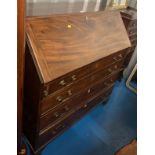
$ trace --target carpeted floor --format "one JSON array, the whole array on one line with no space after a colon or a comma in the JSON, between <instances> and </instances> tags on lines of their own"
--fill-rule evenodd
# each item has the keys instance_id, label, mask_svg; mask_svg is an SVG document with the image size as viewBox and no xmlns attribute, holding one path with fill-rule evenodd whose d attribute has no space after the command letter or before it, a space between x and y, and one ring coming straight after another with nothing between
<instances>
[{"instance_id":1,"label":"carpeted floor","mask_svg":"<svg viewBox=\"0 0 155 155\"><path fill-rule=\"evenodd\" d=\"M58 137L48 145L42 152L43 155L112 155L122 147L130 142L137 137L137 132L136 134L137 128L137 100L136 95L126 88L124 80L120 81L122 82L117 82L110 98L105 105L101 103L97 106L84 117L70 128L64 133ZM30 155L29 150L27 155Z\"/></svg>"}]
</instances>

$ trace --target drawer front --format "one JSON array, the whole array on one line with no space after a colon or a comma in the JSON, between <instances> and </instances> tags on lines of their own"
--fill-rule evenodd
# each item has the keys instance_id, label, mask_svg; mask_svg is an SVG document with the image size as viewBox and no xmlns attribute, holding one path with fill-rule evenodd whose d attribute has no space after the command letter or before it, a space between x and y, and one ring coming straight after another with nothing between
<instances>
[{"instance_id":1,"label":"drawer front","mask_svg":"<svg viewBox=\"0 0 155 155\"><path fill-rule=\"evenodd\" d=\"M71 103L69 103L65 105L60 106L62 107L58 107L52 111L50 111L46 114L40 117L40 130L42 130L46 128L57 121L61 120L65 118L73 113L75 112L73 111L75 111L73 107L74 107L73 105L74 101L71 105Z\"/></svg>"},{"instance_id":2,"label":"drawer front","mask_svg":"<svg viewBox=\"0 0 155 155\"><path fill-rule=\"evenodd\" d=\"M79 108L76 112L77 117L79 118L84 114L95 106L95 103L90 101L91 102L87 102L82 105L81 108ZM105 91L100 93L98 97L94 98L97 99L98 99L98 103L101 102L106 101L110 95L112 91L112 87L110 88L109 89Z\"/></svg>"},{"instance_id":3,"label":"drawer front","mask_svg":"<svg viewBox=\"0 0 155 155\"><path fill-rule=\"evenodd\" d=\"M116 53L112 55L106 57L102 59L81 68L76 70L76 71L69 73L65 75L64 76L52 81L52 82L47 83L43 88L41 96L44 98L58 90L59 90L67 86L69 86L85 77L94 72L100 71L100 70L105 68L111 64L116 62L120 60L123 60L126 55L126 50L122 50L122 51Z\"/></svg>"},{"instance_id":4,"label":"drawer front","mask_svg":"<svg viewBox=\"0 0 155 155\"><path fill-rule=\"evenodd\" d=\"M112 89L110 89L106 90L107 91L101 93L101 95L95 98L89 102L83 103L79 109L71 115L63 120L64 121L59 122L53 126L39 133L38 142L38 147L40 147L44 145L51 140L57 136L61 133L66 129L71 126L71 125L85 114L96 105L101 102L106 100L108 95L111 93Z\"/></svg>"},{"instance_id":5,"label":"drawer front","mask_svg":"<svg viewBox=\"0 0 155 155\"><path fill-rule=\"evenodd\" d=\"M111 74L115 72L119 71L122 66L123 61L120 61L118 62L103 70L89 76L79 81L78 81L72 85L69 86L64 88L64 89L60 91L55 93L56 94L51 95L46 98L42 100L41 105L41 113L43 113L47 111L52 108L54 108L59 105L65 102L78 93L82 90L88 87L94 83L101 80L105 78Z\"/></svg>"},{"instance_id":6,"label":"drawer front","mask_svg":"<svg viewBox=\"0 0 155 155\"><path fill-rule=\"evenodd\" d=\"M55 137L59 134L63 132L61 131L63 131L68 127L66 123L62 122L59 123L54 126L54 127L47 131L45 131L39 134L38 138L37 145L38 148L46 144Z\"/></svg>"},{"instance_id":7,"label":"drawer front","mask_svg":"<svg viewBox=\"0 0 155 155\"><path fill-rule=\"evenodd\" d=\"M60 105L56 108L51 110L45 114L41 116L40 121L40 129L42 129L46 128L52 124L59 120L62 120L69 116L71 114L80 107L82 103L87 101L88 102L97 96L99 96L100 93L107 89L112 87L117 79L119 74L118 74L113 75L113 76L99 82L93 86L90 86L86 88L80 93L67 101L64 104Z\"/></svg>"}]
</instances>

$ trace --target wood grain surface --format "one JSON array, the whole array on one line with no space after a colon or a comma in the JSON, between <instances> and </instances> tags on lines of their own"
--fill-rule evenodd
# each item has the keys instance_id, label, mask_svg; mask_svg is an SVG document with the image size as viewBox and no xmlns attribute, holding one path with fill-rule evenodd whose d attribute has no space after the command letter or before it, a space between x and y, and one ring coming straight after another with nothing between
<instances>
[{"instance_id":1,"label":"wood grain surface","mask_svg":"<svg viewBox=\"0 0 155 155\"><path fill-rule=\"evenodd\" d=\"M27 18L27 26L26 26L28 42L33 56L34 61L36 62L36 66L42 82L46 83L59 77L76 69L86 65L108 55L112 54L117 51L130 47L130 42L128 37L119 12L115 11L102 11L104 12L90 13L84 13L61 15L57 15L42 17L31 17Z\"/></svg>"}]
</instances>

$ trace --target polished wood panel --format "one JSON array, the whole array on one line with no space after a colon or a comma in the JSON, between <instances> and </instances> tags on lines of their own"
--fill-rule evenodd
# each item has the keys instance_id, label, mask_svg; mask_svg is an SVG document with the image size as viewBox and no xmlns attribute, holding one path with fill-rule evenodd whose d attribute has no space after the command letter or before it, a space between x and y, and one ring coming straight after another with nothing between
<instances>
[{"instance_id":1,"label":"polished wood panel","mask_svg":"<svg viewBox=\"0 0 155 155\"><path fill-rule=\"evenodd\" d=\"M34 56L40 77L43 82L46 83L55 79L78 68L82 67L100 59L101 57L105 57L109 55L114 53L114 51L119 51L128 47L130 47L130 42L128 38L119 12L115 11L103 11L105 12L89 13L78 14L58 15L54 15L49 17L27 18L27 35L29 43L30 49L33 48L33 56Z\"/></svg>"},{"instance_id":2,"label":"polished wood panel","mask_svg":"<svg viewBox=\"0 0 155 155\"><path fill-rule=\"evenodd\" d=\"M31 55L29 51L28 47L26 44L25 59L25 67L24 90L24 103L23 110L24 108L23 117L23 128L24 132L27 136L28 140L31 141L31 145L35 146L35 139L36 137L35 132L37 131L37 127L39 112L39 107L40 93L41 85L40 80Z\"/></svg>"}]
</instances>

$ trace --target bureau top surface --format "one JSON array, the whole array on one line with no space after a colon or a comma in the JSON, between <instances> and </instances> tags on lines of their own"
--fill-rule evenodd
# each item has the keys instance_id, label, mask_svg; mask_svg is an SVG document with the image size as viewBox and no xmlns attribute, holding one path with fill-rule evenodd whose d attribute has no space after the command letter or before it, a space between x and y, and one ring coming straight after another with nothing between
<instances>
[{"instance_id":1,"label":"bureau top surface","mask_svg":"<svg viewBox=\"0 0 155 155\"><path fill-rule=\"evenodd\" d=\"M37 17L28 17L26 21L26 29L27 41L40 78L43 83L46 83L55 79L63 75L88 64L98 60L104 57L119 51L120 50L130 47L130 42L128 38L127 33L122 20L119 12L115 11L102 11L104 12L88 13L69 14L61 15L57 15Z\"/></svg>"}]
</instances>

